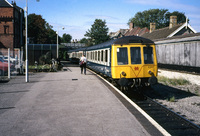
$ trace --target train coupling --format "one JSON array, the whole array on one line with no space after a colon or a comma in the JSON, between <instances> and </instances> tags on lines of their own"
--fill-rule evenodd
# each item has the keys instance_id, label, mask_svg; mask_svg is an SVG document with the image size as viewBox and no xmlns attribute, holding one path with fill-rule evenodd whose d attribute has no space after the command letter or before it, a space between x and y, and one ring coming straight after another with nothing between
<instances>
[{"instance_id":1,"label":"train coupling","mask_svg":"<svg viewBox=\"0 0 200 136\"><path fill-rule=\"evenodd\" d=\"M129 80L128 79L123 77L124 78L120 78L118 81L118 84L123 87L128 87L129 83Z\"/></svg>"}]
</instances>

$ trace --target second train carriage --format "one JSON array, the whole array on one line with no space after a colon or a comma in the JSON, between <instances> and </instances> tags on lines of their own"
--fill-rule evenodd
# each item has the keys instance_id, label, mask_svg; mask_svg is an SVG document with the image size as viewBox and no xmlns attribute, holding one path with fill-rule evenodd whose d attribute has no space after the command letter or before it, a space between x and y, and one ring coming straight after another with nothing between
<instances>
[{"instance_id":1,"label":"second train carriage","mask_svg":"<svg viewBox=\"0 0 200 136\"><path fill-rule=\"evenodd\" d=\"M139 85L143 85L149 82L153 84L157 82L156 75L157 77L157 61L156 56L155 45L153 41L141 37L135 36L126 36L128 37L124 37L117 39L113 40L100 44L85 48L81 49L79 49L79 51L69 53L76 53L80 54L77 58L78 60L81 54L81 57L83 52L86 56L88 61L87 62L87 66L92 69L107 76L107 77L111 78L115 81L122 87L132 86Z\"/></svg>"}]
</instances>

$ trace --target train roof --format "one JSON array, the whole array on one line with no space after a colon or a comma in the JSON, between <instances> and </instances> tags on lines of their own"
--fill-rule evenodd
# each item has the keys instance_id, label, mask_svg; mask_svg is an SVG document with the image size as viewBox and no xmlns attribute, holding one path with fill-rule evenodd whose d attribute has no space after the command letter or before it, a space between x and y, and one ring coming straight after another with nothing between
<instances>
[{"instance_id":1,"label":"train roof","mask_svg":"<svg viewBox=\"0 0 200 136\"><path fill-rule=\"evenodd\" d=\"M112 45L115 40L112 40L99 44L92 46L88 47L87 50L91 50L96 49L107 48L111 46L109 45Z\"/></svg>"},{"instance_id":2,"label":"train roof","mask_svg":"<svg viewBox=\"0 0 200 136\"><path fill-rule=\"evenodd\" d=\"M147 44L154 44L154 42L152 40L137 36L125 36L127 37L122 37L118 39L117 39L112 43L115 44L128 44L132 43Z\"/></svg>"},{"instance_id":3,"label":"train roof","mask_svg":"<svg viewBox=\"0 0 200 136\"><path fill-rule=\"evenodd\" d=\"M68 51L69 53L74 52L82 51L87 50L101 49L104 48L110 48L111 45L116 44L129 44L133 43L134 45L134 43L147 45L154 44L154 42L152 40L137 36L124 36L126 37L122 37L117 39L112 40L96 45L93 46L80 48Z\"/></svg>"},{"instance_id":4,"label":"train roof","mask_svg":"<svg viewBox=\"0 0 200 136\"><path fill-rule=\"evenodd\" d=\"M124 36L126 37L122 37L117 39L112 40L96 45L88 47L87 50L99 49L103 48L107 48L114 44L129 44L133 43L134 45L134 43L147 45L151 44L155 44L154 43L152 40L137 36Z\"/></svg>"},{"instance_id":5,"label":"train roof","mask_svg":"<svg viewBox=\"0 0 200 136\"><path fill-rule=\"evenodd\" d=\"M88 47L82 47L84 48L79 48L71 50L68 51L68 53L76 52L81 51L87 50L85 49Z\"/></svg>"}]
</instances>

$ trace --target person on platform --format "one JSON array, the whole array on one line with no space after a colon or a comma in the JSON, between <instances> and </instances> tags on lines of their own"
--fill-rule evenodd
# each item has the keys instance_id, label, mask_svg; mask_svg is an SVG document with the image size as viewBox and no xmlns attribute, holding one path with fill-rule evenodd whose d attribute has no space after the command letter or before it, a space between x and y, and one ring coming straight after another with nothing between
<instances>
[{"instance_id":1,"label":"person on platform","mask_svg":"<svg viewBox=\"0 0 200 136\"><path fill-rule=\"evenodd\" d=\"M86 55L82 55L82 57L80 59L80 64L81 70L81 74L83 74L83 70L84 68L84 73L86 76L86 64L87 60L85 56Z\"/></svg>"}]
</instances>

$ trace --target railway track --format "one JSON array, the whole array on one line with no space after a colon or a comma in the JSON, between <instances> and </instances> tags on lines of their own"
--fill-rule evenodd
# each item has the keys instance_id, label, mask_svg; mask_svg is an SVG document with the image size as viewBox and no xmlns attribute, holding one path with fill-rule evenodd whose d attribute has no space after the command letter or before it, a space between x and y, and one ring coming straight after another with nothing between
<instances>
[{"instance_id":1,"label":"railway track","mask_svg":"<svg viewBox=\"0 0 200 136\"><path fill-rule=\"evenodd\" d=\"M188 120L182 116L168 108L161 104L155 101L149 97L144 95L143 93L139 93L132 91L135 93L124 94L128 97L144 111L152 118L161 126L170 134L173 136L200 136L200 126L199 126ZM135 95L138 98L136 99L135 100ZM116 86L119 90L120 90L120 88Z\"/></svg>"},{"instance_id":2,"label":"railway track","mask_svg":"<svg viewBox=\"0 0 200 136\"><path fill-rule=\"evenodd\" d=\"M177 136L199 136L200 134L200 127L176 113L164 106L160 104L148 97L147 96L145 100L140 100L131 99L141 108L150 116L159 124L169 133L172 135Z\"/></svg>"},{"instance_id":3,"label":"railway track","mask_svg":"<svg viewBox=\"0 0 200 136\"><path fill-rule=\"evenodd\" d=\"M170 135L175 136L200 136L200 126L199 126L195 124L183 117L166 107L160 104L149 97L146 96L141 93L134 92L134 95L133 93L126 95L128 97L144 111L152 118L170 134ZM136 95L138 99L139 97L139 100L134 98ZM125 107L129 108L131 107L127 106ZM133 109L129 109L130 111ZM118 88L119 90L119 87ZM123 100L122 101L123 103Z\"/></svg>"}]
</instances>

